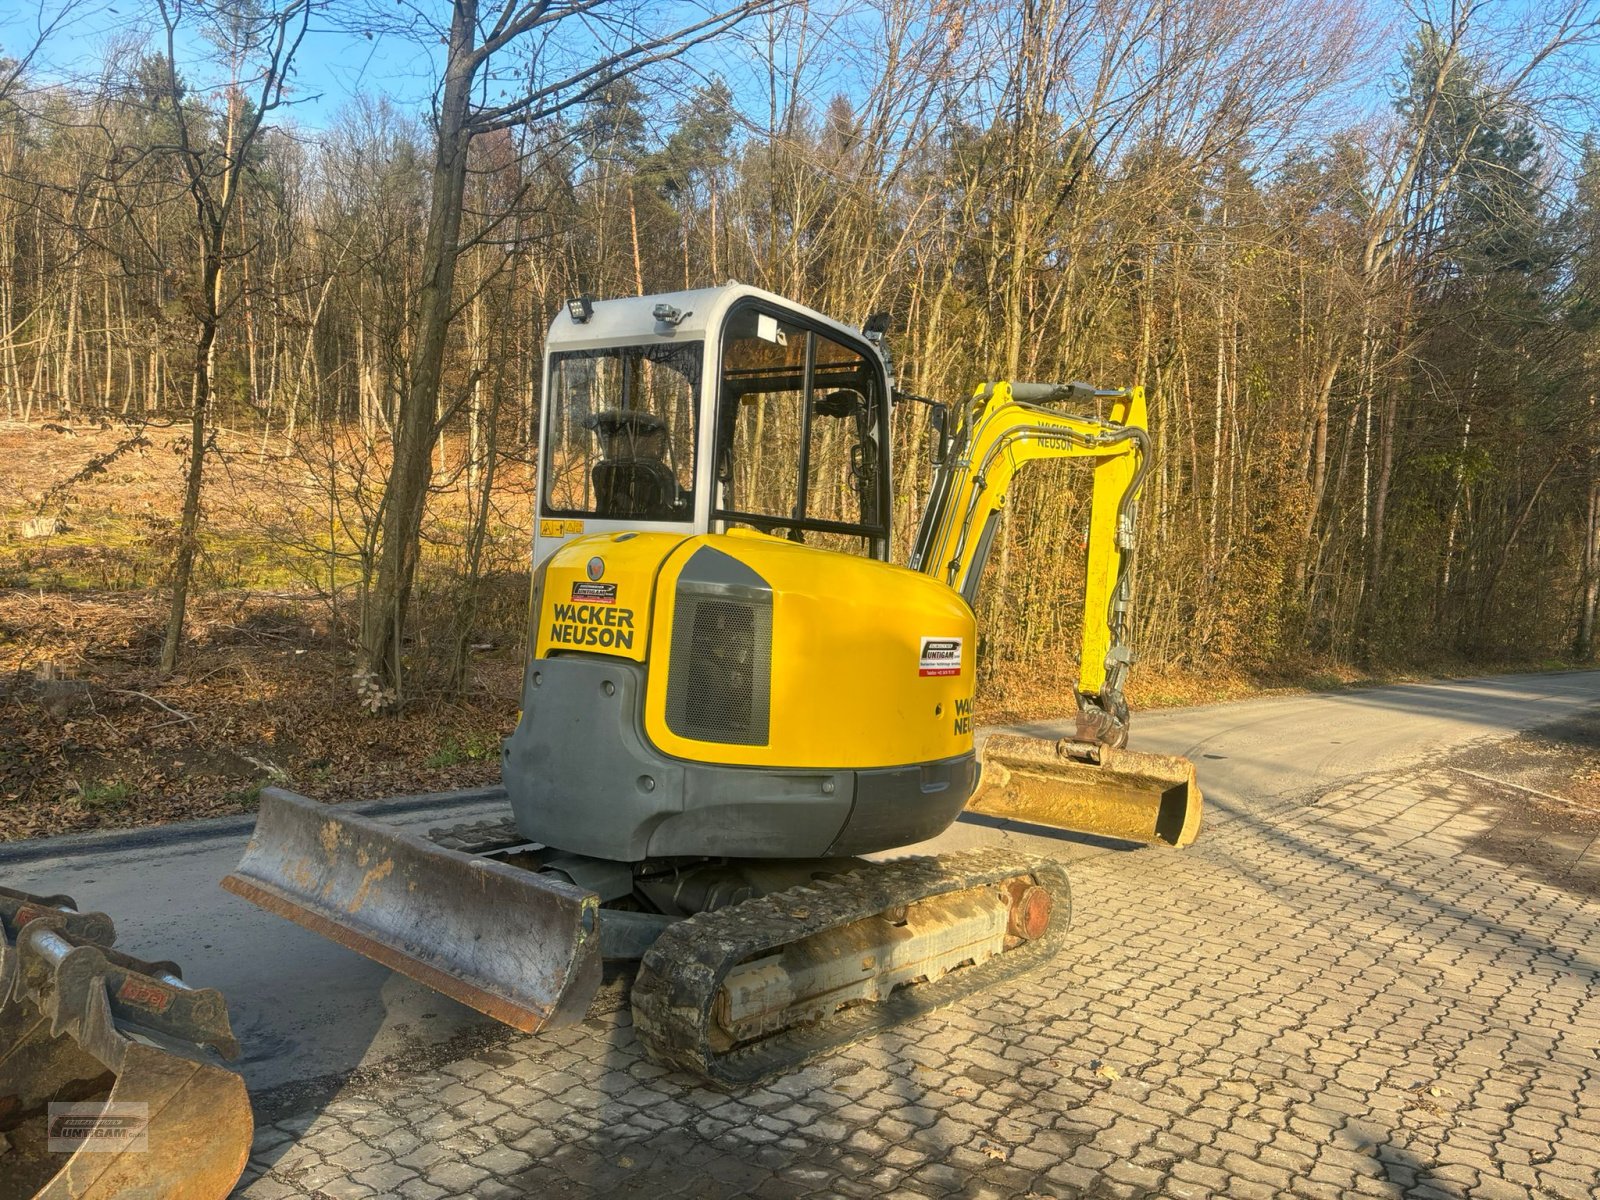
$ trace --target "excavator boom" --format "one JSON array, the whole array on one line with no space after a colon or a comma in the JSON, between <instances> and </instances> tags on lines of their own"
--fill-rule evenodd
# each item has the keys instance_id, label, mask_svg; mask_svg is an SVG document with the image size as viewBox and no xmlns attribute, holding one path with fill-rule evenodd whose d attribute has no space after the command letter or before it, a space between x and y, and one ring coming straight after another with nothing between
<instances>
[{"instance_id":1,"label":"excavator boom","mask_svg":"<svg viewBox=\"0 0 1600 1200\"><path fill-rule=\"evenodd\" d=\"M1028 463L1050 459L1088 459L1094 470L1086 552L1075 735L1059 742L994 736L984 745L982 777L968 808L985 814L1096 835L1184 846L1198 834L1202 799L1188 759L1126 751L1129 715L1122 687L1133 657L1127 645L1135 503L1149 460L1146 401L1142 388L1111 392L1085 384L998 383L984 385L957 415L948 449L935 477L909 566L939 578L975 604L983 568L1000 524L1012 480ZM1046 406L1064 401L1110 405L1106 418L1074 415Z\"/></svg>"}]
</instances>

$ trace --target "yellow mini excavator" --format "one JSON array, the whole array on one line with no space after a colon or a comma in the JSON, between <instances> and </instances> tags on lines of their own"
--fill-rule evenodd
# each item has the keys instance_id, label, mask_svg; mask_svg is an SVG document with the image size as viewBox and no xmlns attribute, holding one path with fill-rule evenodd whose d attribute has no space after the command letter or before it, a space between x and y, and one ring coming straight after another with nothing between
<instances>
[{"instance_id":1,"label":"yellow mini excavator","mask_svg":"<svg viewBox=\"0 0 1600 1200\"><path fill-rule=\"evenodd\" d=\"M631 993L636 1032L651 1056L723 1086L747 1085L900 1020L1015 976L1056 951L1071 917L1067 880L1058 865L999 850L875 862L863 857L937 836L966 808L1041 825L1181 846L1197 835L1201 802L1189 761L1127 751L1126 634L1135 501L1150 460L1142 392L1026 383L989 383L955 412L933 405L941 449L909 565L891 565L891 422L897 394L880 317L858 330L748 285L649 297L568 303L547 337L529 643L520 722L502 749L512 821L436 831L427 840L280 790L263 793L256 834L226 888L526 1031L582 1018L609 958L642 960ZM975 595L1014 473L1035 458L1085 458L1094 468L1076 736L1054 743L993 736L980 763L974 749Z\"/></svg>"}]
</instances>

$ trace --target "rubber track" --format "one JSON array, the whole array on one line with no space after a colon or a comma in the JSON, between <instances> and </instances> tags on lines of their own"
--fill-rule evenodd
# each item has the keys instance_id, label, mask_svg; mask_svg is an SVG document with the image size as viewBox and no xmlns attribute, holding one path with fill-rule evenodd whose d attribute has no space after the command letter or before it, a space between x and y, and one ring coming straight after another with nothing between
<instances>
[{"instance_id":1,"label":"rubber track","mask_svg":"<svg viewBox=\"0 0 1600 1200\"><path fill-rule=\"evenodd\" d=\"M1068 878L1058 864L1006 851L982 850L937 857L908 858L871 866L840 877L782 891L686 919L664 932L644 958L631 994L635 1032L651 1057L661 1064L685 1070L724 1090L746 1087L797 1068L816 1057L983 990L993 988L1049 960L1063 944L1072 917ZM957 969L936 982L902 987L877 1003L853 1006L821 1021L794 1027L722 1054L711 1048L712 1004L725 978L736 965L799 939L929 897L1002 881L1023 874L1048 890L1056 903L1045 935L974 967Z\"/></svg>"}]
</instances>

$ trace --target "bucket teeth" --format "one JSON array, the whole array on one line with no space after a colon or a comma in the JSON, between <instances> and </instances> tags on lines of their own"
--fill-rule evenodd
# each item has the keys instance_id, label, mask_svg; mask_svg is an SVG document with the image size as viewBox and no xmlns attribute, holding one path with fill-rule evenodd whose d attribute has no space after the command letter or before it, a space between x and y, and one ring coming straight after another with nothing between
<instances>
[{"instance_id":1,"label":"bucket teeth","mask_svg":"<svg viewBox=\"0 0 1600 1200\"><path fill-rule=\"evenodd\" d=\"M0 887L0 1128L11 1148L0 1159L0 1198L225 1197L246 1165L254 1124L243 1080L215 1060L239 1055L220 992L186 986L175 963L143 961L112 949L115 927L105 913L81 912L68 896L39 896ZM126 1152L107 1152L102 1144L57 1147L65 1128L63 1105L84 1104L99 1133L117 1122L130 1138Z\"/></svg>"},{"instance_id":2,"label":"bucket teeth","mask_svg":"<svg viewBox=\"0 0 1600 1200\"><path fill-rule=\"evenodd\" d=\"M1183 757L1151 754L1110 747L998 734L990 736L983 748L980 782L967 806L970 811L1062 830L1131 841L1186 847L1199 835L1203 803L1192 762Z\"/></svg>"}]
</instances>

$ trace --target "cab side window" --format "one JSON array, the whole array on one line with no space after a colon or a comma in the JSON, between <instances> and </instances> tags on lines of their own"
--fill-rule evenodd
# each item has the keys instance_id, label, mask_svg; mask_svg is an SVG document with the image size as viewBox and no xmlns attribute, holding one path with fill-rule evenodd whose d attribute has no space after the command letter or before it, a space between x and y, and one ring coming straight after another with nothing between
<instances>
[{"instance_id":1,"label":"cab side window","mask_svg":"<svg viewBox=\"0 0 1600 1200\"><path fill-rule=\"evenodd\" d=\"M876 366L860 351L752 305L735 311L724 334L717 450L718 516L734 524L746 524L813 545L869 555L887 543L882 485L883 406Z\"/></svg>"},{"instance_id":2,"label":"cab side window","mask_svg":"<svg viewBox=\"0 0 1600 1200\"><path fill-rule=\"evenodd\" d=\"M876 420L878 415L873 375L862 354L819 335L815 337L815 358L810 398L812 416L807 467L808 517L876 527L879 523L877 477L878 465Z\"/></svg>"},{"instance_id":3,"label":"cab side window","mask_svg":"<svg viewBox=\"0 0 1600 1200\"><path fill-rule=\"evenodd\" d=\"M796 466L804 427L803 388L808 332L775 317L748 309L730 330L724 344L721 398L724 436L719 459L719 480L725 487L723 507L741 513L779 518L798 517L799 490Z\"/></svg>"}]
</instances>

